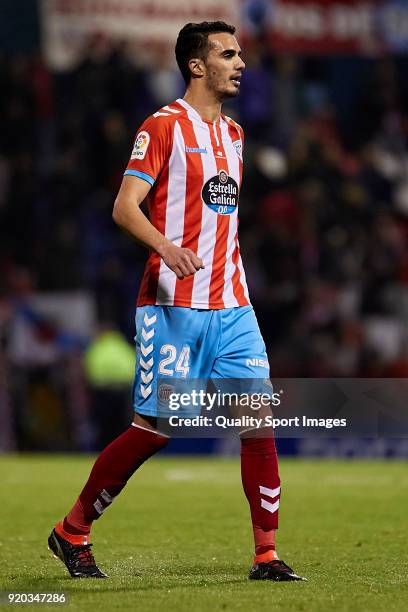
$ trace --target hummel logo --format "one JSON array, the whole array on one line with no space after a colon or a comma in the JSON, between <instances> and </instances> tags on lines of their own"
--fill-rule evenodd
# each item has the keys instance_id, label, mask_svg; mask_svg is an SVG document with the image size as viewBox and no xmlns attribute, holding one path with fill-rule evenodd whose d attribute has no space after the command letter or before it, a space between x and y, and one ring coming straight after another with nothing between
<instances>
[{"instance_id":1,"label":"hummel logo","mask_svg":"<svg viewBox=\"0 0 408 612\"><path fill-rule=\"evenodd\" d=\"M188 153L192 153L207 154L207 149L205 148L197 148L185 146L185 152Z\"/></svg>"}]
</instances>

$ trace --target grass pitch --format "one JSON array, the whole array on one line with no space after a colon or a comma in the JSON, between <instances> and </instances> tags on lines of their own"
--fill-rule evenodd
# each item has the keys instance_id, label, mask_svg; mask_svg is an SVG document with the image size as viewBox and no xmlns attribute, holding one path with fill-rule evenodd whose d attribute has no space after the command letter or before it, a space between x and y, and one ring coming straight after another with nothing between
<instances>
[{"instance_id":1,"label":"grass pitch","mask_svg":"<svg viewBox=\"0 0 408 612\"><path fill-rule=\"evenodd\" d=\"M281 472L283 484L278 549L284 560L309 579L308 583L288 583L248 582L247 576L252 554L252 537L247 503L241 490L238 460L166 458L151 460L136 473L122 494L95 525L93 532L94 551L97 562L111 577L106 581L70 579L62 563L53 559L47 549L46 542L51 526L69 509L92 465L93 458L74 456L23 456L0 458L2 501L0 508L0 589L16 592L65 592L70 603L62 609L85 610L186 611L193 612L227 610L332 611L369 612L383 610L408 610L408 582L407 544L408 538L408 469L403 462L281 461ZM51 608L34 603L33 608Z\"/></svg>"}]
</instances>

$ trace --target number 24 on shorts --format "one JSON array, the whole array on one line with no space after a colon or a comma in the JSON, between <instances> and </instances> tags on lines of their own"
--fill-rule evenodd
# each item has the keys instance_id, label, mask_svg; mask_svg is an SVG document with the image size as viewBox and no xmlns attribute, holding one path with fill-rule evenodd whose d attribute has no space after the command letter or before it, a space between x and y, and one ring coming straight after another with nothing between
<instances>
[{"instance_id":1,"label":"number 24 on shorts","mask_svg":"<svg viewBox=\"0 0 408 612\"><path fill-rule=\"evenodd\" d=\"M160 354L167 356L159 362L159 373L168 376L173 376L175 372L180 373L182 377L187 377L189 372L190 346L184 346L181 351L178 358L174 369L168 367L176 361L177 355L177 350L175 346L170 344L164 344L160 349Z\"/></svg>"}]
</instances>

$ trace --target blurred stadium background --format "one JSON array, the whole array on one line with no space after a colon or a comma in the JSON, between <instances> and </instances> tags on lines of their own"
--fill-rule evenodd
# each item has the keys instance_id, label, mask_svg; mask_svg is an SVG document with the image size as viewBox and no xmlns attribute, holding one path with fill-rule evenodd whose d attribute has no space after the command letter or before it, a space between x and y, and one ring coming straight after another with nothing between
<instances>
[{"instance_id":1,"label":"blurred stadium background","mask_svg":"<svg viewBox=\"0 0 408 612\"><path fill-rule=\"evenodd\" d=\"M239 121L246 131L244 183L241 200L240 240L252 299L268 349L272 374L281 377L408 377L408 5L405 1L286 0L200 0L199 5L169 0L2 0L0 7L0 363L0 451L97 451L124 428L131 417L130 392L133 370L134 303L147 253L121 233L111 220L111 210L138 124L149 114L183 93L183 85L172 55L177 30L188 21L222 19L236 24L247 67L238 100L226 105L225 111ZM346 455L408 456L408 441L346 439L323 441L279 440L282 453ZM173 440L168 452L229 452L229 446L213 440Z\"/></svg>"}]
</instances>

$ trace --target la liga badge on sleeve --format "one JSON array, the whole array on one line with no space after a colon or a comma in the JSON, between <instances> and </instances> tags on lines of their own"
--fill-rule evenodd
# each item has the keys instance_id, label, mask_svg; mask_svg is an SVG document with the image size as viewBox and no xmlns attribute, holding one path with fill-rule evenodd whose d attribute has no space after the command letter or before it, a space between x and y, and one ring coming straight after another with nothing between
<instances>
[{"instance_id":1,"label":"la liga badge on sleeve","mask_svg":"<svg viewBox=\"0 0 408 612\"><path fill-rule=\"evenodd\" d=\"M145 156L149 145L150 139L150 134L146 131L142 131L137 134L131 156L131 160L137 159L142 160Z\"/></svg>"}]
</instances>

